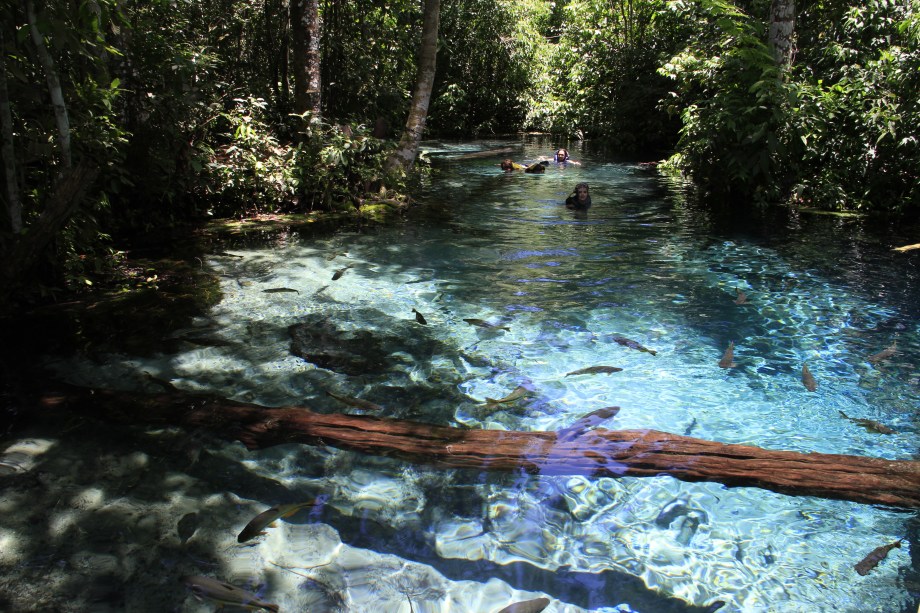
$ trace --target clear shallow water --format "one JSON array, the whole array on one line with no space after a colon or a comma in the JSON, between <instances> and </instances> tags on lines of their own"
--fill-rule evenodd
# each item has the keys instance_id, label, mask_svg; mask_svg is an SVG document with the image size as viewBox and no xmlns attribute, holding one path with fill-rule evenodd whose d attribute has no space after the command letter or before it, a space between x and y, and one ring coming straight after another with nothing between
<instances>
[{"instance_id":1,"label":"clear shallow water","mask_svg":"<svg viewBox=\"0 0 920 613\"><path fill-rule=\"evenodd\" d=\"M449 162L451 155L477 149L480 144L432 146L439 160L420 200L443 206L446 217L302 240L294 236L265 248L226 248L237 257L213 256L205 264L221 277L223 300L191 331L177 353L152 357L108 356L104 364L58 365L76 380L128 385L143 371L183 388L271 406L299 404L327 412L357 412L326 395L328 390L373 401L393 417L490 429L558 430L596 408L622 407L604 428L645 428L767 448L911 459L918 455L918 276L917 256L891 254L890 246L917 241L873 234L858 220L803 215L771 228L722 221L688 203L662 180L631 165L572 151L584 166L549 167L545 175L501 174L494 159ZM359 612L378 602L384 611L409 610L407 591L415 611L490 611L543 593L555 600L549 611L607 610L680 611L724 601L723 611L912 611L917 605L917 569L910 564L918 532L916 513L668 478L622 479L448 473L335 450L286 446L254 453L229 445L219 453L242 464L249 475L281 482L289 500L306 491L329 492L327 523L283 524L255 548L223 550L223 564L239 576L264 574L276 563L300 568L334 561L323 577ZM370 333L391 356L385 372L346 375L318 367L292 354L289 325L333 325L339 333ZM272 588L264 596L288 610L342 610L339 600L298 583ZM875 547L909 535L914 538L863 578L852 567ZM593 207L582 217L560 205L579 181L590 182ZM498 410L484 406L484 398L501 398L523 383L533 390L531 398ZM890 437L871 433L839 415L876 420L899 431ZM622 373L566 378L568 371L599 364L618 366ZM612 343L610 335L625 336L657 352L655 356ZM278 502L237 487L239 505ZM898 354L878 365L865 359L897 341ZM716 366L730 340L735 343L735 369ZM799 381L806 362L820 385L812 394ZM463 318L478 318L510 328L493 332L469 325ZM524 143L517 162L551 150ZM748 294L748 304L734 304L737 288ZM425 315L427 326L416 324L413 308Z\"/></svg>"}]
</instances>

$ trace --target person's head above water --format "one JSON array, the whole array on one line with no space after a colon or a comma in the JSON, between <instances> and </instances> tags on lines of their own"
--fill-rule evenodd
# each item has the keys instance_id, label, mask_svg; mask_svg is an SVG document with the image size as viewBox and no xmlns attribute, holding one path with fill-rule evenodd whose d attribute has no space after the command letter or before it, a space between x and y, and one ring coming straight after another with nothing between
<instances>
[{"instance_id":1,"label":"person's head above water","mask_svg":"<svg viewBox=\"0 0 920 613\"><path fill-rule=\"evenodd\" d=\"M560 148L555 152L555 157L557 162L563 162L569 159L569 155L568 150L564 148Z\"/></svg>"},{"instance_id":2,"label":"person's head above water","mask_svg":"<svg viewBox=\"0 0 920 613\"><path fill-rule=\"evenodd\" d=\"M572 209L586 209L591 206L591 200L589 192L589 185L583 182L576 185L573 194L566 199L566 207Z\"/></svg>"},{"instance_id":3,"label":"person's head above water","mask_svg":"<svg viewBox=\"0 0 920 613\"><path fill-rule=\"evenodd\" d=\"M514 171L514 162L510 159L506 159L501 162L500 166L503 171Z\"/></svg>"}]
</instances>

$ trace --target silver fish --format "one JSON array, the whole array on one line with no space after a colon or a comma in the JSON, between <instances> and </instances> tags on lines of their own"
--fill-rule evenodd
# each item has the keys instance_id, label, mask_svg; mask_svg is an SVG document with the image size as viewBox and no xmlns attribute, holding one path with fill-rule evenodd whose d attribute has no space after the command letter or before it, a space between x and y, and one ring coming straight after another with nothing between
<instances>
[{"instance_id":1,"label":"silver fish","mask_svg":"<svg viewBox=\"0 0 920 613\"><path fill-rule=\"evenodd\" d=\"M598 365L580 369L567 373L564 377L586 374L610 374L622 371L622 368L603 365Z\"/></svg>"},{"instance_id":2,"label":"silver fish","mask_svg":"<svg viewBox=\"0 0 920 613\"><path fill-rule=\"evenodd\" d=\"M620 345L625 346L640 351L649 353L654 356L657 354L657 351L649 349L635 341L621 336L613 335L610 339Z\"/></svg>"},{"instance_id":3,"label":"silver fish","mask_svg":"<svg viewBox=\"0 0 920 613\"><path fill-rule=\"evenodd\" d=\"M385 409L381 406L369 401L354 397L338 394L328 390L325 392L331 397L344 403L354 407L377 412L384 412Z\"/></svg>"},{"instance_id":4,"label":"silver fish","mask_svg":"<svg viewBox=\"0 0 920 613\"><path fill-rule=\"evenodd\" d=\"M724 368L731 368L736 366L735 362L733 361L734 357L734 345L733 341L730 341L729 345L718 364L719 367Z\"/></svg>"},{"instance_id":5,"label":"silver fish","mask_svg":"<svg viewBox=\"0 0 920 613\"><path fill-rule=\"evenodd\" d=\"M817 382L808 368L807 364L803 364L802 372L801 377L802 382L808 391L812 392L816 391L817 386Z\"/></svg>"},{"instance_id":6,"label":"silver fish","mask_svg":"<svg viewBox=\"0 0 920 613\"><path fill-rule=\"evenodd\" d=\"M883 546L878 547L871 552L862 560L854 566L858 574L865 576L883 560L887 557L888 553L894 548L901 548L901 538L897 541Z\"/></svg>"},{"instance_id":7,"label":"silver fish","mask_svg":"<svg viewBox=\"0 0 920 613\"><path fill-rule=\"evenodd\" d=\"M337 280L342 277L342 276L348 269L352 268L352 265L349 265L339 269L333 274L332 279L333 281Z\"/></svg>"},{"instance_id":8,"label":"silver fish","mask_svg":"<svg viewBox=\"0 0 920 613\"><path fill-rule=\"evenodd\" d=\"M280 287L276 288L272 288L263 290L263 293L299 293L299 290L294 289L285 287Z\"/></svg>"},{"instance_id":9,"label":"silver fish","mask_svg":"<svg viewBox=\"0 0 920 613\"><path fill-rule=\"evenodd\" d=\"M867 360L872 363L877 363L890 357L891 357L897 353L896 342L895 340L889 347L879 352L868 357Z\"/></svg>"},{"instance_id":10,"label":"silver fish","mask_svg":"<svg viewBox=\"0 0 920 613\"><path fill-rule=\"evenodd\" d=\"M281 505L275 506L255 516L244 528L238 536L238 542L243 543L259 535L264 534L263 529L270 526L273 522L280 518L286 518L294 515L304 508L321 505L329 498L325 495L322 495L308 502Z\"/></svg>"},{"instance_id":11,"label":"silver fish","mask_svg":"<svg viewBox=\"0 0 920 613\"><path fill-rule=\"evenodd\" d=\"M463 321L469 324L474 326L479 327L486 329L497 329L501 330L510 331L510 327L492 324L481 319L471 318L464 318Z\"/></svg>"},{"instance_id":12,"label":"silver fish","mask_svg":"<svg viewBox=\"0 0 920 613\"><path fill-rule=\"evenodd\" d=\"M894 434L897 432L891 428L871 419L859 418L851 418L842 411L838 411L841 416L842 417L851 421L862 427L868 431L887 435Z\"/></svg>"},{"instance_id":13,"label":"silver fish","mask_svg":"<svg viewBox=\"0 0 920 613\"><path fill-rule=\"evenodd\" d=\"M621 407L606 407L594 411L580 418L567 427L560 430L557 434L557 440L562 441L570 441L607 420L617 415Z\"/></svg>"},{"instance_id":14,"label":"silver fish","mask_svg":"<svg viewBox=\"0 0 920 613\"><path fill-rule=\"evenodd\" d=\"M219 608L226 606L240 607L255 610L264 610L274 613L278 613L279 609L278 605L260 600L257 595L228 583L208 577L200 576L185 576L181 580L198 600L210 600L217 603Z\"/></svg>"},{"instance_id":15,"label":"silver fish","mask_svg":"<svg viewBox=\"0 0 920 613\"><path fill-rule=\"evenodd\" d=\"M522 385L516 388L508 395L499 399L495 399L486 397L486 404L498 404L509 403L532 394L532 390Z\"/></svg>"},{"instance_id":16,"label":"silver fish","mask_svg":"<svg viewBox=\"0 0 920 613\"><path fill-rule=\"evenodd\" d=\"M503 608L497 613L540 613L550 604L550 600L544 597L515 603Z\"/></svg>"}]
</instances>

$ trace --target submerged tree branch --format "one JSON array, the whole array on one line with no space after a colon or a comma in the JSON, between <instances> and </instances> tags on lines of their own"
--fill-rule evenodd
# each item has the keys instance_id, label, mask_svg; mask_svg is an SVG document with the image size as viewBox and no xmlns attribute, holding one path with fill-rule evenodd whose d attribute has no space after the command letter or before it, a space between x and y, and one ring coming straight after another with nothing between
<instances>
[{"instance_id":1,"label":"submerged tree branch","mask_svg":"<svg viewBox=\"0 0 920 613\"><path fill-rule=\"evenodd\" d=\"M562 441L555 432L534 432L462 429L401 420L354 415L319 414L302 407L271 408L214 397L187 394L179 392L150 395L126 392L69 388L63 391L45 392L36 401L41 408L75 410L111 421L205 428L226 439L239 440L252 450L287 443L317 444L449 468L555 475L585 475L595 477L647 477L667 475L689 482L712 481L731 487L756 487L793 496L810 496L920 509L920 461L896 461L856 456L767 450L751 446L719 443L651 430L592 430Z\"/></svg>"}]
</instances>

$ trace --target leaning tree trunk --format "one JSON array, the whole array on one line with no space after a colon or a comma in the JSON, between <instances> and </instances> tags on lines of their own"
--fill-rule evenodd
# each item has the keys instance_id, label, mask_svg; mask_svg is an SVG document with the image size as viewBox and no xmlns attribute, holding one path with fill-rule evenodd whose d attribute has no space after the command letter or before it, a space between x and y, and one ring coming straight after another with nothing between
<instances>
[{"instance_id":1,"label":"leaning tree trunk","mask_svg":"<svg viewBox=\"0 0 920 613\"><path fill-rule=\"evenodd\" d=\"M59 77L52 58L45 44L43 35L38 28L33 0L26 0L27 17L31 36L37 55L45 73L47 84L55 115L58 131L58 139L61 149L63 166L66 170L72 166L71 157L70 134L69 120L66 106Z\"/></svg>"},{"instance_id":2,"label":"leaning tree trunk","mask_svg":"<svg viewBox=\"0 0 920 613\"><path fill-rule=\"evenodd\" d=\"M795 4L795 0L772 0L771 7L769 38L769 44L777 64L784 70L792 64L794 52Z\"/></svg>"},{"instance_id":3,"label":"leaning tree trunk","mask_svg":"<svg viewBox=\"0 0 920 613\"><path fill-rule=\"evenodd\" d=\"M401 168L407 172L414 165L418 148L425 126L435 76L440 4L440 0L425 0L424 17L417 80L412 102L404 133L396 151L392 153L387 162L387 168L392 169Z\"/></svg>"},{"instance_id":4,"label":"leaning tree trunk","mask_svg":"<svg viewBox=\"0 0 920 613\"><path fill-rule=\"evenodd\" d=\"M92 414L108 422L139 423L205 428L222 437L243 442L250 450L288 443L323 445L449 468L551 475L585 475L593 477L649 477L668 475L689 482L712 481L731 487L756 487L794 496L813 496L908 508L920 508L920 461L896 461L855 456L767 450L751 446L719 443L650 430L591 430L561 437L557 432L532 432L464 429L369 416L316 413L302 407L273 408L176 391L157 395L66 387L36 396L40 416Z\"/></svg>"},{"instance_id":5,"label":"leaning tree trunk","mask_svg":"<svg viewBox=\"0 0 920 613\"><path fill-rule=\"evenodd\" d=\"M6 78L5 53L0 58L0 157L3 161L7 200L7 210L10 223L10 228L13 234L20 234L22 230L22 207L19 194L14 153L14 142L10 102ZM4 49L4 40L2 28L0 31L0 50Z\"/></svg>"},{"instance_id":6,"label":"leaning tree trunk","mask_svg":"<svg viewBox=\"0 0 920 613\"><path fill-rule=\"evenodd\" d=\"M315 117L321 117L321 105L320 36L320 20L318 0L291 0L290 11L290 25L292 33L292 52L294 87L294 112L298 114L310 113Z\"/></svg>"}]
</instances>

